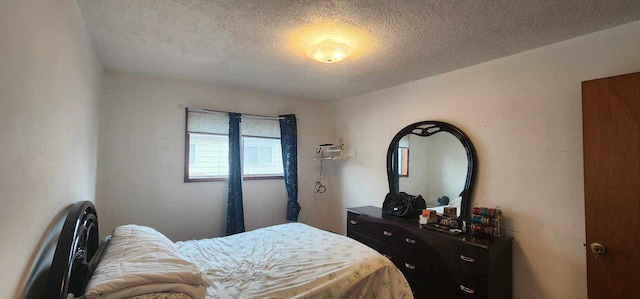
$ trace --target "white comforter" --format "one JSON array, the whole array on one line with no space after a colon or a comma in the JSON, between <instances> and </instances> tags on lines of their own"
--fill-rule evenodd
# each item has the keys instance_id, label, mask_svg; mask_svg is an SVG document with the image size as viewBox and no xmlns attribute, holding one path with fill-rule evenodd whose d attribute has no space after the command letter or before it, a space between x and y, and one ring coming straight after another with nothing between
<instances>
[{"instance_id":1,"label":"white comforter","mask_svg":"<svg viewBox=\"0 0 640 299\"><path fill-rule=\"evenodd\" d=\"M167 292L182 293L196 299L205 298L205 283L197 266L181 257L175 248L173 243L163 235L150 228L133 225L125 225L117 228L113 232L111 242L88 284L85 295L86 299L118 299L159 292Z\"/></svg>"},{"instance_id":2,"label":"white comforter","mask_svg":"<svg viewBox=\"0 0 640 299\"><path fill-rule=\"evenodd\" d=\"M375 298L413 298L408 283L402 274L389 260L370 248L350 238L324 231L300 223L292 223L269 227L227 237L183 242L177 242L175 246L183 256L197 264L210 284L207 290L207 298Z\"/></svg>"}]
</instances>

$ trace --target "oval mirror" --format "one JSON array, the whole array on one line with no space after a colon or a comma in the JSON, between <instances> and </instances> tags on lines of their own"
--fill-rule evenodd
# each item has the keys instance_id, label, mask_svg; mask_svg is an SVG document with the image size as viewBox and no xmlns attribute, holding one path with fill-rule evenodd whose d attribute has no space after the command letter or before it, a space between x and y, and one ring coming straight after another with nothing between
<instances>
[{"instance_id":1,"label":"oval mirror","mask_svg":"<svg viewBox=\"0 0 640 299\"><path fill-rule=\"evenodd\" d=\"M458 217L467 219L470 211L470 196L474 180L476 167L476 155L475 150L469 138L458 128L448 123L436 121L423 121L407 126L394 136L387 153L387 172L390 192L395 194L403 192L413 195L421 195L425 200L428 208L434 209L439 213L443 213L445 207L456 207Z\"/></svg>"}]
</instances>

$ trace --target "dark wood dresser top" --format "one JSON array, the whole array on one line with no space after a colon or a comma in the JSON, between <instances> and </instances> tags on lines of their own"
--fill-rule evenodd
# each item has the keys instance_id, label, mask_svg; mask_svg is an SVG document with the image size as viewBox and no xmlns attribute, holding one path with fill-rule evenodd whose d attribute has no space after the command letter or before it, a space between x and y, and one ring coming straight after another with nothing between
<instances>
[{"instance_id":1,"label":"dark wood dresser top","mask_svg":"<svg viewBox=\"0 0 640 299\"><path fill-rule=\"evenodd\" d=\"M464 299L472 298L481 299L512 299L512 238L508 237L497 238L489 236L485 237L468 234L452 235L448 233L420 227L417 218L412 219L382 216L381 208L372 206L347 208L347 236L356 240L374 249L394 263L407 279L415 298Z\"/></svg>"},{"instance_id":2,"label":"dark wood dresser top","mask_svg":"<svg viewBox=\"0 0 640 299\"><path fill-rule=\"evenodd\" d=\"M479 247L486 248L494 244L502 242L510 242L513 238L504 236L499 238L495 237L491 237L479 236L465 233L457 235L452 235L427 229L421 229L417 218L404 218L382 215L382 211L380 207L370 206L364 206L360 207L347 208L348 211L361 215L366 215L371 217L384 219L402 227L416 231L427 233L433 233L441 235L445 237Z\"/></svg>"}]
</instances>

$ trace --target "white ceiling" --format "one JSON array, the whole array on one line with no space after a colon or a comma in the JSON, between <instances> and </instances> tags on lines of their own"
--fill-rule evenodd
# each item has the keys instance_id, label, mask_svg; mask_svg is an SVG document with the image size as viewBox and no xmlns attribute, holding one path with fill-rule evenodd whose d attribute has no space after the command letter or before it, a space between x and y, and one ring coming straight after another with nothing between
<instances>
[{"instance_id":1,"label":"white ceiling","mask_svg":"<svg viewBox=\"0 0 640 299\"><path fill-rule=\"evenodd\" d=\"M108 69L135 72L197 81L258 92L312 100L332 101L370 92L487 61L640 19L640 0L479 0L475 1L453 0L355 0L351 1L241 0L78 0L89 32L96 48ZM355 54L338 64L322 64L305 57L303 47L323 26L333 28L332 34L343 34L352 41Z\"/></svg>"}]
</instances>

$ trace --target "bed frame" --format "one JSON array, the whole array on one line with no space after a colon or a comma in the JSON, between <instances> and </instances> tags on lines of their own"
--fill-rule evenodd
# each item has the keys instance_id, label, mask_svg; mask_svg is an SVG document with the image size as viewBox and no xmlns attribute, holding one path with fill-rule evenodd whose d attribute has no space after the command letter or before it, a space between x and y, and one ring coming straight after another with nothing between
<instances>
[{"instance_id":1,"label":"bed frame","mask_svg":"<svg viewBox=\"0 0 640 299\"><path fill-rule=\"evenodd\" d=\"M95 207L90 201L82 201L74 204L69 211L66 218L61 232L57 244L52 262L46 287L43 293L47 299L64 299L76 297L83 295L91 274L88 269L88 263L94 255L99 245L98 225L98 221Z\"/></svg>"}]
</instances>

